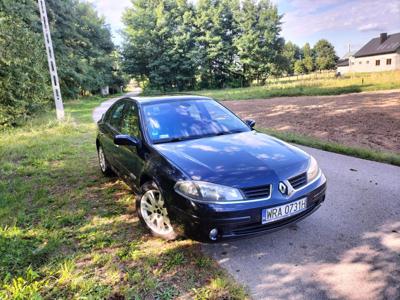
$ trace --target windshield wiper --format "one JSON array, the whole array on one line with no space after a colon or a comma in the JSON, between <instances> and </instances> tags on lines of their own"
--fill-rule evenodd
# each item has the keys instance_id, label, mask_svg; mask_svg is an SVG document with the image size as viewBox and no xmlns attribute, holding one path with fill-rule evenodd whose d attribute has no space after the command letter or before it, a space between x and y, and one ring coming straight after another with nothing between
<instances>
[{"instance_id":1,"label":"windshield wiper","mask_svg":"<svg viewBox=\"0 0 400 300\"><path fill-rule=\"evenodd\" d=\"M190 136L188 137L176 137L161 139L154 141L154 144L165 143L177 142L182 141L193 139L199 138L201 136L194 136L190 137Z\"/></svg>"},{"instance_id":2,"label":"windshield wiper","mask_svg":"<svg viewBox=\"0 0 400 300\"><path fill-rule=\"evenodd\" d=\"M244 131L240 129L235 129L237 130L224 131L213 133L208 134L191 136L175 137L160 139L153 142L155 144L166 143L170 143L183 141L197 139L208 137L218 136L223 135L238 133L240 133Z\"/></svg>"},{"instance_id":3,"label":"windshield wiper","mask_svg":"<svg viewBox=\"0 0 400 300\"><path fill-rule=\"evenodd\" d=\"M219 132L216 134L217 136L231 134L244 132L242 131L244 130L238 129L234 130L224 131Z\"/></svg>"}]
</instances>

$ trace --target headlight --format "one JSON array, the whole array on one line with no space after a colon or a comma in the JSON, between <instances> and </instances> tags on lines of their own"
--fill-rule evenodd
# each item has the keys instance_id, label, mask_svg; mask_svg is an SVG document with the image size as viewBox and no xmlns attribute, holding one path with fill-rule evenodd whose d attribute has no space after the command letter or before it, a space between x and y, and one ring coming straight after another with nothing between
<instances>
[{"instance_id":1,"label":"headlight","mask_svg":"<svg viewBox=\"0 0 400 300\"><path fill-rule=\"evenodd\" d=\"M311 156L310 159L309 166L307 172L307 178L308 182L309 182L316 178L319 172L319 169L318 164L314 157Z\"/></svg>"},{"instance_id":2,"label":"headlight","mask_svg":"<svg viewBox=\"0 0 400 300\"><path fill-rule=\"evenodd\" d=\"M180 181L175 184L175 191L188 197L198 201L207 202L218 202L233 201L242 200L243 198L242 194L238 189L220 185L206 182L198 181Z\"/></svg>"}]
</instances>

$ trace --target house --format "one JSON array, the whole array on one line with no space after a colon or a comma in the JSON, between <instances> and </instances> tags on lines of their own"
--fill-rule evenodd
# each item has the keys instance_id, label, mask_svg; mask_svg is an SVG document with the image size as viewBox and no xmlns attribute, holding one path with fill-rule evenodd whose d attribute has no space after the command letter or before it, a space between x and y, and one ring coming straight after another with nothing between
<instances>
[{"instance_id":1,"label":"house","mask_svg":"<svg viewBox=\"0 0 400 300\"><path fill-rule=\"evenodd\" d=\"M355 52L353 51L354 52L348 51L350 52L346 53L343 57L339 59L336 66L337 66L337 73L344 74L348 73L349 71L349 61L351 57L354 57Z\"/></svg>"},{"instance_id":2,"label":"house","mask_svg":"<svg viewBox=\"0 0 400 300\"><path fill-rule=\"evenodd\" d=\"M372 39L359 50L355 53L343 58L338 61L337 67L337 71L342 74L350 72L374 72L396 70L400 70L400 33L391 34L381 33L379 37Z\"/></svg>"}]
</instances>

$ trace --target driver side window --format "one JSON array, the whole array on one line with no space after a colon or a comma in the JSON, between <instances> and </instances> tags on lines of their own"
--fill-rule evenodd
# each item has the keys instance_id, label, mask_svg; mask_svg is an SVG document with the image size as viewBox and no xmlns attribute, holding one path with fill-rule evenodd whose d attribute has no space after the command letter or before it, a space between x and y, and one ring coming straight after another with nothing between
<instances>
[{"instance_id":1,"label":"driver side window","mask_svg":"<svg viewBox=\"0 0 400 300\"><path fill-rule=\"evenodd\" d=\"M121 133L129 135L133 137L140 138L139 114L138 113L137 106L133 103L128 103L124 114L123 118L122 118Z\"/></svg>"},{"instance_id":2,"label":"driver side window","mask_svg":"<svg viewBox=\"0 0 400 300\"><path fill-rule=\"evenodd\" d=\"M123 112L125 106L125 102L123 102L121 103L116 105L113 109L109 117L109 124L118 131L122 130L121 129L121 120Z\"/></svg>"}]
</instances>

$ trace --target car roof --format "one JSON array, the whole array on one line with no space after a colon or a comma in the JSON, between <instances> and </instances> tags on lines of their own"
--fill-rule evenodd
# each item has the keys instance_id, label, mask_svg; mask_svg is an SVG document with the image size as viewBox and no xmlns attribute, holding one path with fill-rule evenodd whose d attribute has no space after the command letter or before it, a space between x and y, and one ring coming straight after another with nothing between
<instances>
[{"instance_id":1,"label":"car roof","mask_svg":"<svg viewBox=\"0 0 400 300\"><path fill-rule=\"evenodd\" d=\"M212 100L212 98L202 96L190 95L182 95L178 96L166 96L146 97L127 97L138 102L139 103L143 104L148 103L170 101L175 101L196 100Z\"/></svg>"}]
</instances>

